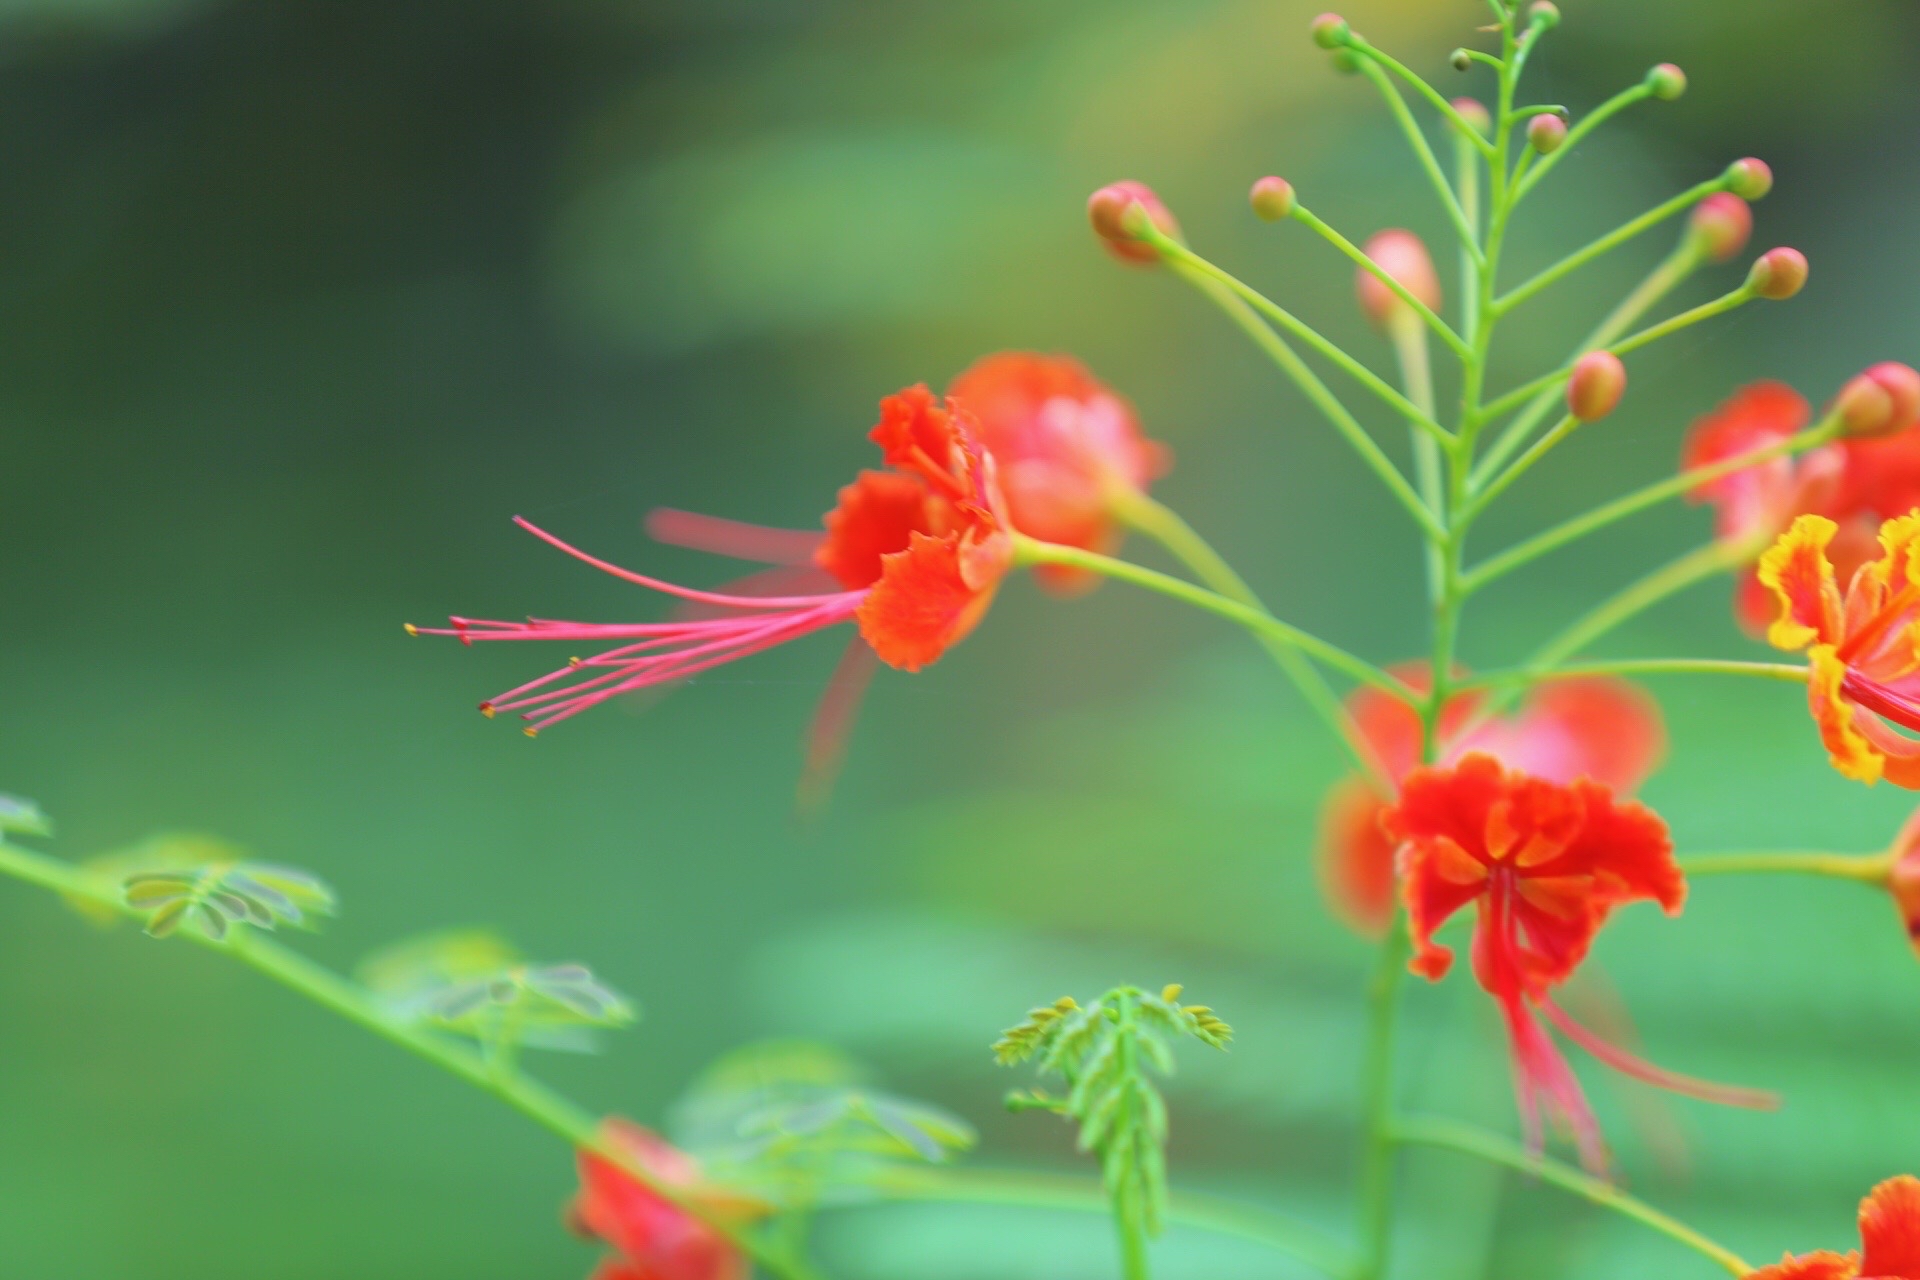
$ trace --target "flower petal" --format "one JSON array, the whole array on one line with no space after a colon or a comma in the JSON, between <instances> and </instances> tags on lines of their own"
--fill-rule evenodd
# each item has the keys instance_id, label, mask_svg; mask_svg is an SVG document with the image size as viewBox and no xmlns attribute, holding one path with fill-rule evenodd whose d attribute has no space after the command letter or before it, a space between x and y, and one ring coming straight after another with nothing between
<instances>
[{"instance_id":1,"label":"flower petal","mask_svg":"<svg viewBox=\"0 0 1920 1280\"><path fill-rule=\"evenodd\" d=\"M1666 733L1658 705L1639 687L1615 678L1595 677L1551 681L1538 687L1527 707L1515 721L1507 741L1495 751L1510 768L1555 782L1569 783L1583 776L1624 792L1634 789L1652 772L1666 749Z\"/></svg>"},{"instance_id":2,"label":"flower petal","mask_svg":"<svg viewBox=\"0 0 1920 1280\"><path fill-rule=\"evenodd\" d=\"M968 633L984 614L997 586L997 579L975 588L965 579L958 537L939 538L913 533L905 550L884 557L881 578L869 591L856 614L861 634L881 660L897 668L913 672L933 662Z\"/></svg>"},{"instance_id":3,"label":"flower petal","mask_svg":"<svg viewBox=\"0 0 1920 1280\"><path fill-rule=\"evenodd\" d=\"M1775 593L1781 611L1767 632L1770 644L1785 650L1797 650L1814 643L1838 644L1841 633L1841 602L1832 567L1826 553L1837 527L1833 521L1817 515L1801 515L1762 557L1757 574L1761 582Z\"/></svg>"},{"instance_id":4,"label":"flower petal","mask_svg":"<svg viewBox=\"0 0 1920 1280\"><path fill-rule=\"evenodd\" d=\"M1864 1253L1860 1269L1862 1275L1913 1280L1920 1277L1920 1180L1910 1176L1900 1176L1880 1183L1861 1204L1859 1221Z\"/></svg>"},{"instance_id":5,"label":"flower petal","mask_svg":"<svg viewBox=\"0 0 1920 1280\"><path fill-rule=\"evenodd\" d=\"M1870 725L1880 725L1877 719L1855 707L1842 690L1848 671L1830 644L1815 644L1809 651L1808 705L1834 768L1844 776L1872 785L1880 779L1888 759L1862 729Z\"/></svg>"},{"instance_id":6,"label":"flower petal","mask_svg":"<svg viewBox=\"0 0 1920 1280\"><path fill-rule=\"evenodd\" d=\"M1381 937L1390 924L1396 904L1395 847L1379 825L1388 804L1365 777L1351 776L1335 784L1323 800L1317 865L1323 892L1336 913L1357 932L1369 937Z\"/></svg>"},{"instance_id":7,"label":"flower petal","mask_svg":"<svg viewBox=\"0 0 1920 1280\"><path fill-rule=\"evenodd\" d=\"M826 539L814 553L814 561L850 591L873 586L881 577L883 557L905 550L912 533L935 533L934 522L945 500L934 497L916 477L896 473L862 471L854 482L840 489L836 507L824 517Z\"/></svg>"},{"instance_id":8,"label":"flower petal","mask_svg":"<svg viewBox=\"0 0 1920 1280\"><path fill-rule=\"evenodd\" d=\"M1860 1276L1858 1255L1820 1251L1810 1254L1784 1257L1780 1263L1767 1266L1750 1273L1744 1280L1855 1280Z\"/></svg>"}]
</instances>

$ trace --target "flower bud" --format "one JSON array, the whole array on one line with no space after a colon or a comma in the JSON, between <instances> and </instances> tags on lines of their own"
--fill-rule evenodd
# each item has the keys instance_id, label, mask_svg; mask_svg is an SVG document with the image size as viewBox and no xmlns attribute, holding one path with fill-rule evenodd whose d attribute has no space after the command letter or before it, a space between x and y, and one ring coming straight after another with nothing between
<instances>
[{"instance_id":1,"label":"flower bud","mask_svg":"<svg viewBox=\"0 0 1920 1280\"><path fill-rule=\"evenodd\" d=\"M1329 61L1335 71L1347 75L1357 74L1361 69L1360 56L1351 49L1343 47L1334 51Z\"/></svg>"},{"instance_id":2,"label":"flower bud","mask_svg":"<svg viewBox=\"0 0 1920 1280\"><path fill-rule=\"evenodd\" d=\"M1482 137L1488 137L1492 130L1492 120L1488 109L1479 101L1470 97L1461 97L1453 100L1451 105L1463 121Z\"/></svg>"},{"instance_id":3,"label":"flower bud","mask_svg":"<svg viewBox=\"0 0 1920 1280\"><path fill-rule=\"evenodd\" d=\"M1853 437L1878 438L1898 434L1920 424L1920 372L1898 362L1886 362L1872 367L1848 382L1836 398L1831 410L1841 416L1845 433Z\"/></svg>"},{"instance_id":4,"label":"flower bud","mask_svg":"<svg viewBox=\"0 0 1920 1280\"><path fill-rule=\"evenodd\" d=\"M1543 155L1552 154L1564 144L1568 134L1567 124L1559 115L1550 113L1541 113L1532 117L1527 128L1527 138L1533 149Z\"/></svg>"},{"instance_id":5,"label":"flower bud","mask_svg":"<svg viewBox=\"0 0 1920 1280\"><path fill-rule=\"evenodd\" d=\"M1471 69L1473 61L1469 52L1463 47L1453 51L1449 58L1449 63L1456 71L1465 72Z\"/></svg>"},{"instance_id":6,"label":"flower bud","mask_svg":"<svg viewBox=\"0 0 1920 1280\"><path fill-rule=\"evenodd\" d=\"M1688 85L1686 74L1680 67L1671 63L1662 63L1651 69L1643 82L1656 98L1665 101L1676 100L1684 94Z\"/></svg>"},{"instance_id":7,"label":"flower bud","mask_svg":"<svg viewBox=\"0 0 1920 1280\"><path fill-rule=\"evenodd\" d=\"M1804 286L1810 270L1806 258L1798 250L1782 247L1768 251L1755 261L1749 273L1747 284L1757 296L1773 300L1786 300L1796 295Z\"/></svg>"},{"instance_id":8,"label":"flower bud","mask_svg":"<svg viewBox=\"0 0 1920 1280\"><path fill-rule=\"evenodd\" d=\"M1311 37L1319 47L1329 50L1337 49L1346 43L1350 34L1350 28L1347 22L1337 14L1323 13L1314 19L1310 25Z\"/></svg>"},{"instance_id":9,"label":"flower bud","mask_svg":"<svg viewBox=\"0 0 1920 1280\"><path fill-rule=\"evenodd\" d=\"M1599 420L1611 414L1622 399L1627 385L1627 373L1621 360L1611 352L1602 350L1589 353L1577 362L1568 383L1566 399L1570 414L1583 423Z\"/></svg>"},{"instance_id":10,"label":"flower bud","mask_svg":"<svg viewBox=\"0 0 1920 1280\"><path fill-rule=\"evenodd\" d=\"M1099 189L1089 198L1087 209L1091 225L1116 257L1129 263L1151 265L1158 261L1158 251L1140 241L1145 229L1138 221L1142 215L1133 211L1141 210L1148 221L1168 236L1179 238L1178 224L1153 191L1143 183L1122 180Z\"/></svg>"},{"instance_id":11,"label":"flower bud","mask_svg":"<svg viewBox=\"0 0 1920 1280\"><path fill-rule=\"evenodd\" d=\"M1529 8L1529 19L1532 24L1548 29L1557 25L1562 18L1557 6L1549 0L1536 0Z\"/></svg>"},{"instance_id":12,"label":"flower bud","mask_svg":"<svg viewBox=\"0 0 1920 1280\"><path fill-rule=\"evenodd\" d=\"M1432 260L1422 241L1411 232L1401 229L1389 229L1376 234L1362 248L1366 256L1428 308L1437 310L1441 304L1441 288ZM1376 326L1385 328L1396 315L1409 310L1406 303L1374 274L1363 267L1357 272L1357 293L1362 309Z\"/></svg>"},{"instance_id":13,"label":"flower bud","mask_svg":"<svg viewBox=\"0 0 1920 1280\"><path fill-rule=\"evenodd\" d=\"M1295 203L1295 192L1291 183L1277 176L1268 176L1258 179L1252 186L1249 197L1253 212L1264 221L1275 222L1286 219L1292 213Z\"/></svg>"},{"instance_id":14,"label":"flower bud","mask_svg":"<svg viewBox=\"0 0 1920 1280\"><path fill-rule=\"evenodd\" d=\"M1729 191L1747 201L1756 201L1768 194L1773 184L1773 176L1770 168L1764 161L1749 157L1734 162L1726 172L1725 179Z\"/></svg>"},{"instance_id":15,"label":"flower bud","mask_svg":"<svg viewBox=\"0 0 1920 1280\"><path fill-rule=\"evenodd\" d=\"M1690 216L1687 233L1696 253L1706 260L1717 263L1729 261L1744 249L1751 235L1753 224L1752 212L1746 201L1727 191L1708 196L1697 205Z\"/></svg>"}]
</instances>

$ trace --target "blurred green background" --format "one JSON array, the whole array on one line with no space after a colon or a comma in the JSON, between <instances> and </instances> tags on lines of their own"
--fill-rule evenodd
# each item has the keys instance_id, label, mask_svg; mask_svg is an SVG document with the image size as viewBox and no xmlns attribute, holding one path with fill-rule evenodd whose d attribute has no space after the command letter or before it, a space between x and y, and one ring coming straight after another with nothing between
<instances>
[{"instance_id":1,"label":"blurred green background","mask_svg":"<svg viewBox=\"0 0 1920 1280\"><path fill-rule=\"evenodd\" d=\"M606 708L529 742L470 708L563 655L405 640L398 624L447 614L648 617L658 602L556 556L506 523L516 511L609 558L689 582L721 582L733 566L645 543L639 517L656 504L806 526L859 465L877 397L1005 346L1077 352L1131 398L1180 461L1159 492L1217 542L1284 616L1383 662L1422 649L1414 538L1298 395L1178 281L1110 263L1083 228L1084 194L1122 175L1154 183L1197 245L1377 361L1342 262L1302 231L1254 222L1245 186L1275 171L1354 240L1395 222L1439 240L1443 223L1368 85L1333 75L1303 33L1320 0L545 0L10 0L0 7L0 668L6 692L0 787L41 800L74 858L166 829L210 830L333 881L346 911L309 949L339 966L417 929L488 923L540 958L586 960L647 1009L602 1055L537 1064L591 1105L654 1121L707 1059L762 1035L822 1036L983 1128L981 1163L1071 1165L1064 1125L1003 1114L986 1044L1034 1001L1178 979L1240 1029L1231 1055L1188 1054L1173 1095L1175 1183L1275 1203L1340 1230L1350 1169L1363 946L1325 917L1308 864L1317 802L1341 760L1244 636L1118 585L1063 604L1016 583L975 637L929 673L878 679L830 812L810 825L791 816L799 737L837 648L827 637L720 672L634 714ZM0 888L0 1274L46 1280L279 1277L523 1280L584 1276L595 1252L559 1231L569 1153L512 1113L213 956L83 924L31 889ZM1669 57L1693 76L1684 101L1640 108L1587 145L1525 214L1513 263L1537 265L1749 152L1776 167L1755 247L1792 242L1815 263L1801 300L1746 310L1637 358L1625 408L1518 486L1483 549L1672 468L1685 424L1743 379L1782 375L1818 400L1869 360L1917 357L1920 15L1907 0L1567 0L1528 97L1585 108ZM1633 1187L1753 1256L1852 1242L1852 1204L1874 1179L1920 1166L1920 974L1884 901L1846 885L1712 882L1676 924L1639 908L1607 932L1597 954L1658 1060L1789 1094L1779 1116L1714 1112L1587 1076ZM1667 681L1673 760L1646 789L1685 849L1881 846L1912 802L1832 775L1791 688ZM1411 1156L1402 1274L1451 1278L1710 1274L1710 1264L1551 1191L1424 1152ZM824 1239L834 1276L1075 1280L1113 1274L1104 1224L1032 1211L914 1206L847 1213ZM1513 578L1468 617L1467 661L1509 661L1586 603L1705 536L1705 513L1666 508ZM1505 1069L1487 1002L1464 980L1412 992L1407 1043L1415 1102L1511 1128ZM1670 242L1665 230L1533 304L1502 341L1498 385L1552 362ZM1485 16L1478 0L1353 0L1354 24L1454 93L1483 87L1443 61ZM1746 653L1718 585L1679 600L1610 642L1617 654ZM1165 1277L1295 1275L1286 1262L1176 1230L1156 1252Z\"/></svg>"}]
</instances>

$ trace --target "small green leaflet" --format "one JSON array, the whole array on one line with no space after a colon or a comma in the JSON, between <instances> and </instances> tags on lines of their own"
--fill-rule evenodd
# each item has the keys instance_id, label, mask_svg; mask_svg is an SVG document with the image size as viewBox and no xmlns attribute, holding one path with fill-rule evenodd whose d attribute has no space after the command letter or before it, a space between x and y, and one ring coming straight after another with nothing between
<instances>
[{"instance_id":1,"label":"small green leaflet","mask_svg":"<svg viewBox=\"0 0 1920 1280\"><path fill-rule=\"evenodd\" d=\"M212 940L224 941L234 926L244 924L271 931L281 925L310 928L314 917L333 914L337 902L331 890L314 876L294 868L257 862L217 863L193 869L134 872L122 881L125 905L146 917L146 933L164 939L189 922Z\"/></svg>"}]
</instances>

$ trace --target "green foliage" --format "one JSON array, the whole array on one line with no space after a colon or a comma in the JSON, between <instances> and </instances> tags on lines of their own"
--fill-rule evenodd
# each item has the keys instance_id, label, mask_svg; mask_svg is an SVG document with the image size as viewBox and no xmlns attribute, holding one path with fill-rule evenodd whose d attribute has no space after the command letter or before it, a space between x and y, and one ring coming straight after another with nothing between
<instances>
[{"instance_id":1,"label":"green foliage","mask_svg":"<svg viewBox=\"0 0 1920 1280\"><path fill-rule=\"evenodd\" d=\"M1225 1050L1233 1030L1206 1006L1177 1004L1182 988L1175 984L1155 995L1134 987L1116 987L1085 1008L1069 997L1031 1011L1023 1022L1007 1030L992 1048L999 1064L1013 1065L1035 1058L1040 1073L1064 1078L1068 1092L1059 1098L1037 1089L1009 1095L1011 1110L1050 1110L1077 1122L1079 1149L1099 1155L1106 1193L1117 1217L1129 1228L1156 1237L1163 1227L1167 1197L1165 1153L1168 1126L1166 1104L1148 1069L1169 1075L1175 1067L1168 1037L1191 1037Z\"/></svg>"},{"instance_id":2,"label":"green foliage","mask_svg":"<svg viewBox=\"0 0 1920 1280\"><path fill-rule=\"evenodd\" d=\"M357 974L391 1012L407 1021L432 1023L498 1048L529 1047L580 1052L594 1049L593 1029L629 1025L639 1017L632 1003L599 980L586 966L570 963L539 965L527 963L509 943L484 930L456 930L405 941L366 958Z\"/></svg>"},{"instance_id":3,"label":"green foliage","mask_svg":"<svg viewBox=\"0 0 1920 1280\"><path fill-rule=\"evenodd\" d=\"M52 825L35 802L11 795L0 793L0 836L19 834L39 836L48 836L52 834Z\"/></svg>"},{"instance_id":4,"label":"green foliage","mask_svg":"<svg viewBox=\"0 0 1920 1280\"><path fill-rule=\"evenodd\" d=\"M188 869L156 869L132 873L121 882L126 907L145 916L148 935L164 939L189 922L215 941L224 940L235 925L245 924L270 931L281 925L311 927L312 916L333 914L336 902L331 890L313 875L297 869L257 862L218 862Z\"/></svg>"}]
</instances>

